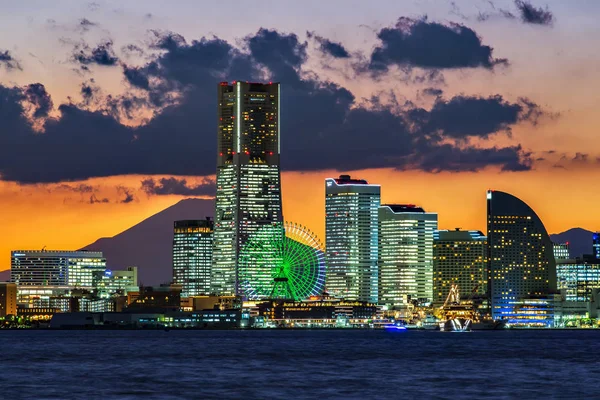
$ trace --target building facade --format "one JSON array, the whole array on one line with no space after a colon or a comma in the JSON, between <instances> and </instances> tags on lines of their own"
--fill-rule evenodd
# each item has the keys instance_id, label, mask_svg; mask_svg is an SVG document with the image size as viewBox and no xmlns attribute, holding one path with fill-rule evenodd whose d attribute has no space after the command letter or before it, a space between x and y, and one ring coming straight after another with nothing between
<instances>
[{"instance_id":1,"label":"building facade","mask_svg":"<svg viewBox=\"0 0 600 400\"><path fill-rule=\"evenodd\" d=\"M592 235L593 255L597 260L600 260L600 232L594 232Z\"/></svg>"},{"instance_id":2,"label":"building facade","mask_svg":"<svg viewBox=\"0 0 600 400\"><path fill-rule=\"evenodd\" d=\"M9 315L17 316L17 287L14 283L0 282L0 318L4 318Z\"/></svg>"},{"instance_id":3,"label":"building facade","mask_svg":"<svg viewBox=\"0 0 600 400\"><path fill-rule=\"evenodd\" d=\"M553 245L541 220L528 205L516 197L500 191L487 191L488 256L489 292L492 305L492 318L497 319L510 319L514 315L517 305L525 299L553 295L556 291L556 266L553 251Z\"/></svg>"},{"instance_id":4,"label":"building facade","mask_svg":"<svg viewBox=\"0 0 600 400\"><path fill-rule=\"evenodd\" d=\"M138 267L131 266L123 270L110 270L108 269L101 273L99 271L96 281L96 285L97 295L102 298L108 298L117 295L127 295L128 292L134 292L139 291L138 280Z\"/></svg>"},{"instance_id":5,"label":"building facade","mask_svg":"<svg viewBox=\"0 0 600 400\"><path fill-rule=\"evenodd\" d=\"M327 266L326 279L326 290L333 295L352 301L377 302L378 294L378 210L380 203L380 186L372 184L360 179L353 179L348 175L342 175L336 179L329 178L325 180L325 189L326 197L325 201L326 259Z\"/></svg>"},{"instance_id":6,"label":"building facade","mask_svg":"<svg viewBox=\"0 0 600 400\"><path fill-rule=\"evenodd\" d=\"M281 199L280 160L280 84L276 83L221 82L218 87L218 134L216 192L216 207L214 233L213 262L210 281L211 292L218 295L242 294L237 275L238 269L237 261L241 250L249 237L259 231L261 227L283 222Z\"/></svg>"},{"instance_id":7,"label":"building facade","mask_svg":"<svg viewBox=\"0 0 600 400\"><path fill-rule=\"evenodd\" d=\"M205 295L209 294L211 290L210 283L212 263L214 222L208 217L204 220L183 220L174 222L173 255L173 282L178 285L182 285L182 297L186 297L200 295Z\"/></svg>"},{"instance_id":8,"label":"building facade","mask_svg":"<svg viewBox=\"0 0 600 400\"><path fill-rule=\"evenodd\" d=\"M106 261L101 252L87 251L23 250L11 251L11 281L20 286L68 286L86 288L91 288L95 286L95 277L98 272L103 273L106 268Z\"/></svg>"},{"instance_id":9,"label":"building facade","mask_svg":"<svg viewBox=\"0 0 600 400\"><path fill-rule=\"evenodd\" d=\"M575 259L563 260L558 261L556 266L557 276L557 285L558 289L564 296L566 301L581 302L588 302L592 301L592 295L595 289L600 289L600 262L594 258L584 259L579 258Z\"/></svg>"},{"instance_id":10,"label":"building facade","mask_svg":"<svg viewBox=\"0 0 600 400\"><path fill-rule=\"evenodd\" d=\"M457 229L453 231L443 230L434 232L433 251L433 301L436 306L443 305L449 294L451 285L457 284L462 295L485 295L487 290L487 237L480 231L472 230L468 231Z\"/></svg>"},{"instance_id":11,"label":"building facade","mask_svg":"<svg viewBox=\"0 0 600 400\"><path fill-rule=\"evenodd\" d=\"M562 260L568 260L572 257L570 257L569 243L553 243L553 252L555 260L557 263Z\"/></svg>"},{"instance_id":12,"label":"building facade","mask_svg":"<svg viewBox=\"0 0 600 400\"><path fill-rule=\"evenodd\" d=\"M379 228L378 246L379 282L378 303L394 307L402 307L416 300L419 304L426 305L431 303L433 298L433 246L434 232L438 227L438 216L414 205L382 205L378 210Z\"/></svg>"}]
</instances>

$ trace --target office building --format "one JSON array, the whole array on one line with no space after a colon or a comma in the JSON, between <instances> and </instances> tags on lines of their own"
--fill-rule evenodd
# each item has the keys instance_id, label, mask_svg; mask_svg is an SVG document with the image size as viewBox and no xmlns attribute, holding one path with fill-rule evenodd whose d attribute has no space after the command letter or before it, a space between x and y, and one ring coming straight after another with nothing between
<instances>
[{"instance_id":1,"label":"office building","mask_svg":"<svg viewBox=\"0 0 600 400\"><path fill-rule=\"evenodd\" d=\"M4 318L9 315L17 316L17 288L14 283L0 282L0 318Z\"/></svg>"},{"instance_id":2,"label":"office building","mask_svg":"<svg viewBox=\"0 0 600 400\"><path fill-rule=\"evenodd\" d=\"M213 234L214 222L208 217L204 220L183 220L174 222L173 255L173 283L182 286L182 297L186 297L200 295L205 295L210 293L210 277L212 264L213 242Z\"/></svg>"},{"instance_id":3,"label":"office building","mask_svg":"<svg viewBox=\"0 0 600 400\"><path fill-rule=\"evenodd\" d=\"M595 289L600 289L600 262L593 257L586 257L567 260L562 260L558 261L556 266L557 276L557 288L564 297L566 301L583 302L588 302L592 300L592 294Z\"/></svg>"},{"instance_id":4,"label":"office building","mask_svg":"<svg viewBox=\"0 0 600 400\"><path fill-rule=\"evenodd\" d=\"M391 204L382 206L378 208L379 230L378 246L379 250L379 287L378 300L379 304L395 307L402 307L415 302L422 305L431 304L433 297L433 246L434 232L438 227L438 217L436 213L426 212L423 208L412 205L403 205Z\"/></svg>"},{"instance_id":5,"label":"office building","mask_svg":"<svg viewBox=\"0 0 600 400\"><path fill-rule=\"evenodd\" d=\"M283 222L281 198L280 161L280 83L265 84L242 82L221 82L218 87L218 121L216 191L216 207L214 233L213 264L211 272L211 292L218 295L243 294L237 279L239 253L250 236L257 233L262 227Z\"/></svg>"},{"instance_id":6,"label":"office building","mask_svg":"<svg viewBox=\"0 0 600 400\"><path fill-rule=\"evenodd\" d=\"M569 243L565 243L553 243L553 252L555 260L557 263L562 260L568 260L572 257L570 257Z\"/></svg>"},{"instance_id":7,"label":"office building","mask_svg":"<svg viewBox=\"0 0 600 400\"><path fill-rule=\"evenodd\" d=\"M433 251L433 301L436 306L443 305L449 294L452 285L458 285L460 293L465 296L485 295L487 290L487 238L481 231L455 229L457 230L442 230L434 232Z\"/></svg>"},{"instance_id":8,"label":"office building","mask_svg":"<svg viewBox=\"0 0 600 400\"><path fill-rule=\"evenodd\" d=\"M592 234L593 252L593 256L598 260L600 260L600 232L596 232Z\"/></svg>"},{"instance_id":9,"label":"office building","mask_svg":"<svg viewBox=\"0 0 600 400\"><path fill-rule=\"evenodd\" d=\"M329 178L325 180L326 248L326 290L331 294L352 301L363 301L376 303L378 295L378 211L380 203L380 186L371 184L361 179L353 179L348 175L342 175L336 179Z\"/></svg>"},{"instance_id":10,"label":"office building","mask_svg":"<svg viewBox=\"0 0 600 400\"><path fill-rule=\"evenodd\" d=\"M124 270L110 270L108 269L102 272L97 272L95 289L97 290L97 295L102 298L106 298L118 295L127 295L128 292L135 292L139 291L138 280L138 268L134 266L131 266Z\"/></svg>"},{"instance_id":11,"label":"office building","mask_svg":"<svg viewBox=\"0 0 600 400\"><path fill-rule=\"evenodd\" d=\"M553 251L553 245L541 220L528 205L516 197L500 191L487 191L488 259L489 290L492 306L492 318L497 319L511 319L515 312L515 307L527 298L552 295L556 292L556 266Z\"/></svg>"},{"instance_id":12,"label":"office building","mask_svg":"<svg viewBox=\"0 0 600 400\"><path fill-rule=\"evenodd\" d=\"M87 251L23 250L11 251L11 281L20 286L67 286L87 288L95 286L95 278L97 272L103 272L106 268L106 261L101 252Z\"/></svg>"}]
</instances>

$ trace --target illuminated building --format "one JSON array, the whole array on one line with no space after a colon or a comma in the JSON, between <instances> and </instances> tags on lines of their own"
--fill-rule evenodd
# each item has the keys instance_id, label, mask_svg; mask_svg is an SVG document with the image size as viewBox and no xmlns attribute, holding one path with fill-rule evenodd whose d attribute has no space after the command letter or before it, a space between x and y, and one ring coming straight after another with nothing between
<instances>
[{"instance_id":1,"label":"illuminated building","mask_svg":"<svg viewBox=\"0 0 600 400\"><path fill-rule=\"evenodd\" d=\"M377 302L378 290L378 209L380 202L380 185L369 184L365 180L353 179L348 175L342 175L336 179L329 178L325 180L326 246L326 290L332 294L350 301L362 301Z\"/></svg>"},{"instance_id":2,"label":"illuminated building","mask_svg":"<svg viewBox=\"0 0 600 400\"><path fill-rule=\"evenodd\" d=\"M472 230L468 231L457 229L453 231L443 230L434 232L433 251L433 301L435 305L442 305L448 296L452 285L458 285L461 293L469 296L486 294L487 288L487 239L481 231Z\"/></svg>"},{"instance_id":3,"label":"illuminated building","mask_svg":"<svg viewBox=\"0 0 600 400\"><path fill-rule=\"evenodd\" d=\"M4 318L8 315L17 315L17 286L13 283L0 282L0 318Z\"/></svg>"},{"instance_id":4,"label":"illuminated building","mask_svg":"<svg viewBox=\"0 0 600 400\"><path fill-rule=\"evenodd\" d=\"M553 245L541 220L529 206L519 199L507 193L496 191L487 191L488 258L489 290L492 306L492 318L497 319L510 319L514 316L516 304L527 298L552 295L556 290L556 268L553 251Z\"/></svg>"},{"instance_id":5,"label":"illuminated building","mask_svg":"<svg viewBox=\"0 0 600 400\"><path fill-rule=\"evenodd\" d=\"M39 251L20 250L11 252L11 281L20 286L67 286L87 288L95 286L95 278L97 272L103 272L106 268L106 261L101 252L85 251L57 251L43 250Z\"/></svg>"},{"instance_id":6,"label":"illuminated building","mask_svg":"<svg viewBox=\"0 0 600 400\"><path fill-rule=\"evenodd\" d=\"M218 87L218 122L216 192L216 207L214 232L213 265L211 271L211 293L222 295L242 294L237 275L238 269L237 263L240 251L250 236L266 225L283 222L281 199L280 170L280 83L265 84L242 82L221 82Z\"/></svg>"},{"instance_id":7,"label":"illuminated building","mask_svg":"<svg viewBox=\"0 0 600 400\"><path fill-rule=\"evenodd\" d=\"M421 305L431 304L433 297L433 246L434 232L438 227L437 222L438 218L437 213L426 212L420 207L412 205L383 205L378 209L379 221L379 293L378 300L379 304L391 306L404 306L411 302L416 301Z\"/></svg>"},{"instance_id":8,"label":"illuminated building","mask_svg":"<svg viewBox=\"0 0 600 400\"><path fill-rule=\"evenodd\" d=\"M138 267L132 266L124 270L106 270L102 272L98 272L95 281L95 288L99 297L106 298L116 295L125 295L129 292L135 292L139 291L138 280Z\"/></svg>"},{"instance_id":9,"label":"illuminated building","mask_svg":"<svg viewBox=\"0 0 600 400\"><path fill-rule=\"evenodd\" d=\"M569 260L570 258L569 244L568 242L566 243L553 243L553 252L555 260L557 263L562 260Z\"/></svg>"},{"instance_id":10,"label":"illuminated building","mask_svg":"<svg viewBox=\"0 0 600 400\"><path fill-rule=\"evenodd\" d=\"M557 285L558 289L565 297L565 301L588 302L592 300L592 294L595 289L600 289L600 262L594 258L593 259L585 258L576 258L578 259L563 260L559 261L556 266L557 276Z\"/></svg>"},{"instance_id":11,"label":"illuminated building","mask_svg":"<svg viewBox=\"0 0 600 400\"><path fill-rule=\"evenodd\" d=\"M596 232L592 234L593 248L593 253L594 257L598 260L600 260L600 232Z\"/></svg>"},{"instance_id":12,"label":"illuminated building","mask_svg":"<svg viewBox=\"0 0 600 400\"><path fill-rule=\"evenodd\" d=\"M140 287L139 293L130 292L127 297L131 299L126 310L128 312L145 312L160 313L170 311L179 311L181 306L181 286L177 285L162 285L155 287Z\"/></svg>"},{"instance_id":13,"label":"illuminated building","mask_svg":"<svg viewBox=\"0 0 600 400\"><path fill-rule=\"evenodd\" d=\"M182 297L201 295L210 293L210 278L212 262L213 242L213 230L214 224L208 216L205 220L186 220L174 222L173 255L173 282L182 286Z\"/></svg>"}]
</instances>

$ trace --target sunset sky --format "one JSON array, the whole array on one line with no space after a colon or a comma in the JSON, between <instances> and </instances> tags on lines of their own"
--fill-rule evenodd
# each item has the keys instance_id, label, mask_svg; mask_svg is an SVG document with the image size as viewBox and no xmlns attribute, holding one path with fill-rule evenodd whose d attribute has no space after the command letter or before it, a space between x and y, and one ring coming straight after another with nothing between
<instances>
[{"instance_id":1,"label":"sunset sky","mask_svg":"<svg viewBox=\"0 0 600 400\"><path fill-rule=\"evenodd\" d=\"M344 172L382 185L382 202L419 204L428 211L439 212L440 229L460 228L485 230L485 189L492 188L512 193L528 203L538 213L552 234L577 226L592 230L600 228L596 183L600 178L600 51L599 1L588 0L491 0L262 1L250 3L234 1L52 1L33 0L2 3L0 17L0 270L10 268L9 250L31 248L76 249L104 236L114 235L186 197L212 197L216 158L216 85L221 80L258 80L282 82L282 177L284 219L305 224L324 239L324 179Z\"/></svg>"}]
</instances>

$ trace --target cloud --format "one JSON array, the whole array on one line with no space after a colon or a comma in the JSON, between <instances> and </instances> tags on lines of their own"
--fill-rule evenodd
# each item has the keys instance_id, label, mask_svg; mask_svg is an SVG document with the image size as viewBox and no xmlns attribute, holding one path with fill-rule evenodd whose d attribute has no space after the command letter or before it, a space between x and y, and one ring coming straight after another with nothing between
<instances>
[{"instance_id":1,"label":"cloud","mask_svg":"<svg viewBox=\"0 0 600 400\"><path fill-rule=\"evenodd\" d=\"M36 104L35 97L28 98L26 87L0 87L0 174L4 180L26 183L48 183L127 174L188 176L205 176L215 174L216 127L216 83L229 79L282 82L281 106L284 114L282 134L282 169L289 171L331 169L348 170L368 168L416 169L430 171L471 171L493 166L503 170L523 170L531 167L531 155L518 145L499 147L485 141L494 133L507 134L515 124L535 119L543 110L527 99L511 102L499 96L438 98L430 109L419 108L410 103L397 104L381 95L359 102L347 88L303 71L307 61L306 44L292 33L262 29L239 40L239 47L217 37L202 38L188 42L183 36L170 32L152 32L152 48L161 50L141 66L123 66L123 77L131 89L124 96L102 96L91 80L82 86L83 103L68 102L58 106L56 116L43 118L42 135L34 130L27 110L31 107L47 109ZM121 119L133 115L138 108L155 114L140 126L121 123ZM186 190L176 181L155 182L155 191ZM126 202L134 201L133 192L121 189L121 195ZM470 138L478 138L477 144L472 144Z\"/></svg>"},{"instance_id":2,"label":"cloud","mask_svg":"<svg viewBox=\"0 0 600 400\"><path fill-rule=\"evenodd\" d=\"M34 84L30 84L25 87L23 93L27 100L34 108L33 114L33 118L38 118L47 117L49 113L53 107L53 103L51 97L47 92L44 86L39 83Z\"/></svg>"},{"instance_id":3,"label":"cloud","mask_svg":"<svg viewBox=\"0 0 600 400\"><path fill-rule=\"evenodd\" d=\"M141 182L141 188L149 195L176 195L199 196L214 196L216 191L216 185L214 180L204 179L200 184L194 185L188 185L187 179L180 179L173 177L168 178L162 178L158 180L155 180L151 178L146 179Z\"/></svg>"},{"instance_id":4,"label":"cloud","mask_svg":"<svg viewBox=\"0 0 600 400\"><path fill-rule=\"evenodd\" d=\"M125 196L117 202L120 202L118 203L127 204L132 202L136 199L133 193L133 189L127 187L121 186L117 186L117 190L118 194Z\"/></svg>"},{"instance_id":5,"label":"cloud","mask_svg":"<svg viewBox=\"0 0 600 400\"><path fill-rule=\"evenodd\" d=\"M335 58L349 58L350 54L342 44L337 42L333 42L328 39L321 36L317 35L312 32L307 32L307 36L315 40L319 45L320 51Z\"/></svg>"},{"instance_id":6,"label":"cloud","mask_svg":"<svg viewBox=\"0 0 600 400\"><path fill-rule=\"evenodd\" d=\"M382 29L376 34L381 43L372 52L366 70L377 74L387 72L390 67L394 65L401 67L415 67L439 69L468 68L481 68L492 69L496 66L509 64L507 60L494 58L492 47L482 44L482 40L475 31L461 24L454 23L444 24L436 22L429 22L426 18L416 19L401 17L395 26Z\"/></svg>"},{"instance_id":7,"label":"cloud","mask_svg":"<svg viewBox=\"0 0 600 400\"><path fill-rule=\"evenodd\" d=\"M76 46L72 55L73 61L79 63L84 67L91 64L95 64L103 66L113 66L117 64L118 60L117 56L116 56L112 47L114 43L110 40L108 40L91 49L87 44L80 44Z\"/></svg>"},{"instance_id":8,"label":"cloud","mask_svg":"<svg viewBox=\"0 0 600 400\"><path fill-rule=\"evenodd\" d=\"M443 95L443 90L438 88L434 88L430 87L431 88L426 88L422 91L424 95L436 97Z\"/></svg>"},{"instance_id":9,"label":"cloud","mask_svg":"<svg viewBox=\"0 0 600 400\"><path fill-rule=\"evenodd\" d=\"M549 10L547 5L545 9L540 7L538 9L529 2L525 0L515 0L515 4L518 9L520 13L521 20L526 23L550 26L554 23L554 17L553 13Z\"/></svg>"},{"instance_id":10,"label":"cloud","mask_svg":"<svg viewBox=\"0 0 600 400\"><path fill-rule=\"evenodd\" d=\"M11 53L7 50L4 51L0 50L0 66L4 66L7 70L11 70L15 69L22 70L22 68L19 62L13 57Z\"/></svg>"},{"instance_id":11,"label":"cloud","mask_svg":"<svg viewBox=\"0 0 600 400\"><path fill-rule=\"evenodd\" d=\"M95 190L93 186L85 184L72 185L66 184L62 184L57 186L57 189L61 190L70 191L77 193L93 193Z\"/></svg>"},{"instance_id":12,"label":"cloud","mask_svg":"<svg viewBox=\"0 0 600 400\"><path fill-rule=\"evenodd\" d=\"M97 26L97 24L91 21L86 18L83 18L79 20L79 28L84 32L88 31L91 28Z\"/></svg>"},{"instance_id":13,"label":"cloud","mask_svg":"<svg viewBox=\"0 0 600 400\"><path fill-rule=\"evenodd\" d=\"M104 203L108 203L111 201L107 198L99 198L94 194L92 194L89 199L89 203L92 204Z\"/></svg>"}]
</instances>

